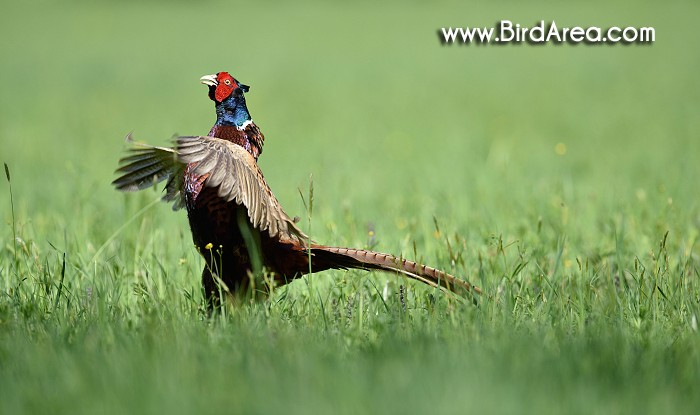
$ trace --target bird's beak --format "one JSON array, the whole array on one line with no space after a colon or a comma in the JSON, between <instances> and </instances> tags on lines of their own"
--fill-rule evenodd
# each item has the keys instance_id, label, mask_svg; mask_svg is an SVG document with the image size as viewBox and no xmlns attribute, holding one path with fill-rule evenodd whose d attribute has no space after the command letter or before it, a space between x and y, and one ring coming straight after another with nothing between
<instances>
[{"instance_id":1,"label":"bird's beak","mask_svg":"<svg viewBox=\"0 0 700 415\"><path fill-rule=\"evenodd\" d=\"M218 85L217 77L216 73L212 75L206 75L200 78L200 82L203 84L210 86L214 86Z\"/></svg>"}]
</instances>

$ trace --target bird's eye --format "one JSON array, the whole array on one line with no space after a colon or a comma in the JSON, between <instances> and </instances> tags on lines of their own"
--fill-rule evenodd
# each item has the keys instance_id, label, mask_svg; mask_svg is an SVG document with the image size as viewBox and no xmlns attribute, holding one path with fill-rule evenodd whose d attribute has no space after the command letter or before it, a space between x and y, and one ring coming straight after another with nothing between
<instances>
[{"instance_id":1,"label":"bird's eye","mask_svg":"<svg viewBox=\"0 0 700 415\"><path fill-rule=\"evenodd\" d=\"M228 79L227 78L224 82L225 84L229 86L231 85L231 81Z\"/></svg>"}]
</instances>

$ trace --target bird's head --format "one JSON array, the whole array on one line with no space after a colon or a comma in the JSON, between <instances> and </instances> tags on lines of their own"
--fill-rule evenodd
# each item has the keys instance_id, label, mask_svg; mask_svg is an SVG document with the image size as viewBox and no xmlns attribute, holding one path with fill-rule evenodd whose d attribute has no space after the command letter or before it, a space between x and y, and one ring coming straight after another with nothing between
<instances>
[{"instance_id":1,"label":"bird's head","mask_svg":"<svg viewBox=\"0 0 700 415\"><path fill-rule=\"evenodd\" d=\"M200 82L208 86L210 99L215 102L217 118L216 125L232 125L240 129L244 128L252 120L246 104L244 93L249 91L249 86L240 83L227 72L220 72L213 75L207 75L200 78Z\"/></svg>"},{"instance_id":2,"label":"bird's head","mask_svg":"<svg viewBox=\"0 0 700 415\"><path fill-rule=\"evenodd\" d=\"M236 99L243 96L244 93L249 91L249 86L240 83L227 72L219 72L216 74L210 75L206 75L200 78L200 82L208 86L209 88L209 97L217 104L221 103L230 98Z\"/></svg>"}]
</instances>

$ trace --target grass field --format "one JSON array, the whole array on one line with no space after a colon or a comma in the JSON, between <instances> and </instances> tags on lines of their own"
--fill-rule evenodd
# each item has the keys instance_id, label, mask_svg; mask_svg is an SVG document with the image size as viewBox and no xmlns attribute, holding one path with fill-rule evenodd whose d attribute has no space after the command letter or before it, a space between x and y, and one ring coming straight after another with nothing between
<instances>
[{"instance_id":1,"label":"grass field","mask_svg":"<svg viewBox=\"0 0 700 415\"><path fill-rule=\"evenodd\" d=\"M474 3L325 5L245 5L153 2L3 4L0 16L0 161L8 164L11 180L0 179L0 413L695 413L700 405L700 270L698 180L700 173L700 56L696 2L563 5L552 3L481 5ZM267 139L259 165L288 214L302 217L301 227L321 243L376 249L415 258L469 280L485 290L476 306L393 275L359 272L323 272L278 289L270 299L228 307L220 317L205 318L199 284L202 263L192 244L185 214L157 201L158 191L123 196L109 185L129 132L138 140L164 145L173 134L206 134L215 116L199 76L223 70L252 86L247 104ZM554 19L561 26L654 26L657 40L652 46L442 46L436 32L442 26L487 26L506 18L525 25ZM310 219L299 193L307 195L313 174L314 206Z\"/></svg>"}]
</instances>

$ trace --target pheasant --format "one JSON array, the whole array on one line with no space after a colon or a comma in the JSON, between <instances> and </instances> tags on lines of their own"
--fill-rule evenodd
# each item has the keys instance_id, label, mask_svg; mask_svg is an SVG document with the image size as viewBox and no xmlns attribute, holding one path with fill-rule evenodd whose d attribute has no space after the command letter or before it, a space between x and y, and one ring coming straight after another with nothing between
<instances>
[{"instance_id":1,"label":"pheasant","mask_svg":"<svg viewBox=\"0 0 700 415\"><path fill-rule=\"evenodd\" d=\"M119 191L134 191L144 189L167 179L162 200L174 202L173 209L186 208L195 246L206 262L202 274L202 284L210 310L220 304L220 292L239 293L250 288L252 274L264 267L278 284L285 284L305 274L331 269L359 269L397 272L432 286L454 291L482 293L479 288L439 270L388 254L360 249L327 246L313 243L285 212L267 184L256 160L262 151L264 137L251 118L244 95L250 89L225 72L201 77L201 82L209 87L209 96L215 103L217 119L208 136L177 136L173 147L160 147L137 143L119 163L117 173L123 174L112 183Z\"/></svg>"}]
</instances>

